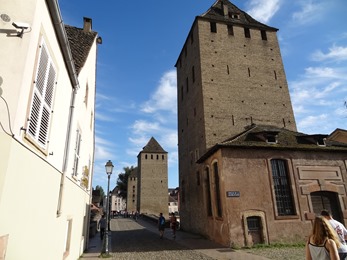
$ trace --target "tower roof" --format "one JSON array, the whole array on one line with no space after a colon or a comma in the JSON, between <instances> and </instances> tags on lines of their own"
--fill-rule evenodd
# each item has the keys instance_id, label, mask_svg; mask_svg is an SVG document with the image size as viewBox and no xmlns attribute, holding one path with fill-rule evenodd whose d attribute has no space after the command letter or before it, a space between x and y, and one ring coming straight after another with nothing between
<instances>
[{"instance_id":1,"label":"tower roof","mask_svg":"<svg viewBox=\"0 0 347 260\"><path fill-rule=\"evenodd\" d=\"M144 148L143 149L142 152L161 153L167 153L160 145L153 136L152 138L151 136L151 138Z\"/></svg>"},{"instance_id":2,"label":"tower roof","mask_svg":"<svg viewBox=\"0 0 347 260\"><path fill-rule=\"evenodd\" d=\"M217 0L206 12L198 17L205 18L217 21L235 24L236 25L246 26L252 28L256 28L273 31L277 31L277 28L271 27L259 22L253 18L248 14L240 9L229 1L227 0Z\"/></svg>"}]
</instances>

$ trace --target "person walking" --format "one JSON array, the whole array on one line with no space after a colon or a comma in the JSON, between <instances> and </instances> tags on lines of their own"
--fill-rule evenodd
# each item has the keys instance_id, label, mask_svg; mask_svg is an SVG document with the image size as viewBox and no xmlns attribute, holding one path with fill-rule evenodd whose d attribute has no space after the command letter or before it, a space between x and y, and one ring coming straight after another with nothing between
<instances>
[{"instance_id":1,"label":"person walking","mask_svg":"<svg viewBox=\"0 0 347 260\"><path fill-rule=\"evenodd\" d=\"M334 231L326 219L322 216L317 216L314 221L312 232L307 242L305 252L306 250L306 260L339 260L338 250L337 249L340 245L339 239L337 237Z\"/></svg>"},{"instance_id":2,"label":"person walking","mask_svg":"<svg viewBox=\"0 0 347 260\"><path fill-rule=\"evenodd\" d=\"M165 227L165 222L166 222L164 217L162 212L161 214L160 212L160 215L158 221L158 226L161 240L163 238Z\"/></svg>"},{"instance_id":3,"label":"person walking","mask_svg":"<svg viewBox=\"0 0 347 260\"><path fill-rule=\"evenodd\" d=\"M104 236L106 228L106 222L105 215L102 215L102 218L100 219L98 224L100 232L100 236L101 240L105 237Z\"/></svg>"},{"instance_id":4,"label":"person walking","mask_svg":"<svg viewBox=\"0 0 347 260\"><path fill-rule=\"evenodd\" d=\"M171 215L170 222L170 226L172 230L173 234L173 238L175 239L176 237L177 221L177 217L176 219L175 213L172 212Z\"/></svg>"},{"instance_id":5,"label":"person walking","mask_svg":"<svg viewBox=\"0 0 347 260\"><path fill-rule=\"evenodd\" d=\"M338 249L340 260L346 260L347 254L347 244L345 240L347 240L347 230L343 224L333 218L331 214L328 210L323 210L322 209L321 214L330 224L335 231L338 237L341 244L341 245Z\"/></svg>"}]
</instances>

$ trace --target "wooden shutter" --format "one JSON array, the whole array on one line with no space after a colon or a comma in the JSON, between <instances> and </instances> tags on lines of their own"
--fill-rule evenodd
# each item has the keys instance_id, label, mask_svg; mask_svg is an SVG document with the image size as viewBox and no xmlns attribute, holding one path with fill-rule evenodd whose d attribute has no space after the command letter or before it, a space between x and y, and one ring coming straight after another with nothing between
<instances>
[{"instance_id":1,"label":"wooden shutter","mask_svg":"<svg viewBox=\"0 0 347 260\"><path fill-rule=\"evenodd\" d=\"M33 95L30 113L29 118L29 123L27 132L38 144L41 148L46 149L47 145L50 122L52 110L53 100L54 91L56 79L56 70L53 63L46 46L43 40L42 40L39 57L39 61L35 78Z\"/></svg>"}]
</instances>

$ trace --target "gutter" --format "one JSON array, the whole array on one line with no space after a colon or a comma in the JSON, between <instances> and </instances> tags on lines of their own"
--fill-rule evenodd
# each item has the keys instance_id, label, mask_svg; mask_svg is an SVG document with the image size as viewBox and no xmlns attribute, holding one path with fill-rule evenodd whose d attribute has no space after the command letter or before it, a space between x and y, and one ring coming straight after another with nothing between
<instances>
[{"instance_id":1,"label":"gutter","mask_svg":"<svg viewBox=\"0 0 347 260\"><path fill-rule=\"evenodd\" d=\"M70 143L72 127L71 127L73 119L75 102L75 97L79 88L79 84L74 62L72 56L72 54L62 18L59 6L57 0L46 0L46 2L52 21L55 32L62 52L65 63L72 87L72 91L70 100L70 108L66 135L63 162L58 201L57 210L57 217L61 216L62 212L62 206L64 191L64 185L65 183L67 166L69 154Z\"/></svg>"}]
</instances>

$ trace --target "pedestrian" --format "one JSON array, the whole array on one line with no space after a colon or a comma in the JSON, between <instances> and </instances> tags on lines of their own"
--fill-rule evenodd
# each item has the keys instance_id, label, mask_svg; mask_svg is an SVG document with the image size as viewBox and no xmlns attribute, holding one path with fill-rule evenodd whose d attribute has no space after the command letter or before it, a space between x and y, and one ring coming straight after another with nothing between
<instances>
[{"instance_id":1,"label":"pedestrian","mask_svg":"<svg viewBox=\"0 0 347 260\"><path fill-rule=\"evenodd\" d=\"M328 222L325 218L321 216L317 216L314 221L312 232L307 242L306 247L306 260L339 260L338 250L337 249L340 245L339 239L337 237L334 231Z\"/></svg>"},{"instance_id":2,"label":"pedestrian","mask_svg":"<svg viewBox=\"0 0 347 260\"><path fill-rule=\"evenodd\" d=\"M161 214L160 212L160 215L158 221L158 226L161 240L163 238L165 227L165 222L166 222L164 217L162 212Z\"/></svg>"},{"instance_id":3,"label":"pedestrian","mask_svg":"<svg viewBox=\"0 0 347 260\"><path fill-rule=\"evenodd\" d=\"M176 237L177 221L177 217L176 219L175 213L172 212L170 220L170 226L172 230L173 234L173 238L175 239Z\"/></svg>"},{"instance_id":4,"label":"pedestrian","mask_svg":"<svg viewBox=\"0 0 347 260\"><path fill-rule=\"evenodd\" d=\"M346 260L347 254L347 245L345 240L347 240L347 230L343 224L333 218L331 214L328 210L323 210L322 209L321 214L325 219L327 219L330 224L334 230L335 230L341 244L341 245L338 249L340 260Z\"/></svg>"},{"instance_id":5,"label":"pedestrian","mask_svg":"<svg viewBox=\"0 0 347 260\"><path fill-rule=\"evenodd\" d=\"M100 219L98 224L100 232L100 236L101 240L105 237L104 236L106 228L106 222L105 215L102 215L102 218Z\"/></svg>"}]
</instances>

